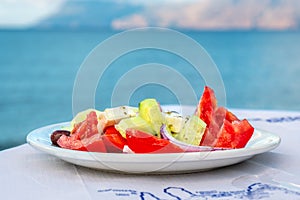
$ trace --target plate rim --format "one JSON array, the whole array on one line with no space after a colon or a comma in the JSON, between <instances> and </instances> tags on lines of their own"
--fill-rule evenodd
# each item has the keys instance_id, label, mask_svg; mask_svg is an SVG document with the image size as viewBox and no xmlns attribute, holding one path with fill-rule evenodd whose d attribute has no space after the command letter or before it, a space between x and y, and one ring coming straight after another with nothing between
<instances>
[{"instance_id":1,"label":"plate rim","mask_svg":"<svg viewBox=\"0 0 300 200\"><path fill-rule=\"evenodd\" d=\"M38 139L45 140L51 144L50 137L50 132L47 137L40 137L41 133L50 129L58 129L55 127L61 127L66 125L71 122L62 122L60 123L53 124L38 128L32 131L27 135L26 140L28 144L37 149L48 154L55 156L61 159L79 159L83 161L95 161L95 156L100 157L105 162L117 162L122 163L128 160L132 163L159 162L170 162L171 158L173 162L175 158L179 158L174 162L199 162L200 160L205 161L210 161L242 157L252 157L259 154L272 150L279 146L281 139L278 135L259 129L255 129L253 133L265 135L266 134L274 139L267 145L262 146L259 148L246 147L239 149L224 150L220 151L200 152L169 153L149 154L136 154L114 153L109 153L87 152L65 149L46 144L38 141Z\"/></svg>"}]
</instances>

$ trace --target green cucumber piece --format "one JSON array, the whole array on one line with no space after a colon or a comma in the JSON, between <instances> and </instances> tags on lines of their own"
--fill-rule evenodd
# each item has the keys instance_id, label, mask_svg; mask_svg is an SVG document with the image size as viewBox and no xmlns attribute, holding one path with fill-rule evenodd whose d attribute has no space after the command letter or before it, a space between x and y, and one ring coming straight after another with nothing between
<instances>
[{"instance_id":1,"label":"green cucumber piece","mask_svg":"<svg viewBox=\"0 0 300 200\"><path fill-rule=\"evenodd\" d=\"M165 120L162 114L160 106L156 100L154 99L145 99L139 103L139 116L149 123L154 131L156 136L160 137L160 129L163 123L164 125L165 121Z\"/></svg>"},{"instance_id":2,"label":"green cucumber piece","mask_svg":"<svg viewBox=\"0 0 300 200\"><path fill-rule=\"evenodd\" d=\"M185 124L182 130L177 134L176 139L177 139L188 144L195 145L199 145L200 143L206 128L206 123L197 116L194 115L190 117L190 118Z\"/></svg>"},{"instance_id":3,"label":"green cucumber piece","mask_svg":"<svg viewBox=\"0 0 300 200\"><path fill-rule=\"evenodd\" d=\"M129 118L122 119L117 125L116 123L115 127L125 139L126 137L126 130L129 128L131 128L146 132L150 134L155 135L155 131L154 131L149 123L142 118L138 116Z\"/></svg>"}]
</instances>

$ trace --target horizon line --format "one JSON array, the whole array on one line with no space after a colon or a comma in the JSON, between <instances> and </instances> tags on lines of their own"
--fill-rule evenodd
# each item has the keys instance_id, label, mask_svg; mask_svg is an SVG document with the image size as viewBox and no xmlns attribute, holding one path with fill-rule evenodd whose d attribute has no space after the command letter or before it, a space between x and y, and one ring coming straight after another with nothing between
<instances>
[{"instance_id":1,"label":"horizon line","mask_svg":"<svg viewBox=\"0 0 300 200\"><path fill-rule=\"evenodd\" d=\"M299 32L300 28L294 29L274 29L252 28L246 29L240 28L231 28L225 29L227 28L219 29L190 29L186 28L168 27L151 26L143 27L137 27L125 29L115 29L109 26L105 27L88 26L72 27L59 26L51 27L1 27L0 25L0 31L57 31L89 31L106 31L117 32L121 32L138 28L144 28L153 27L170 29L178 31L187 32Z\"/></svg>"}]
</instances>

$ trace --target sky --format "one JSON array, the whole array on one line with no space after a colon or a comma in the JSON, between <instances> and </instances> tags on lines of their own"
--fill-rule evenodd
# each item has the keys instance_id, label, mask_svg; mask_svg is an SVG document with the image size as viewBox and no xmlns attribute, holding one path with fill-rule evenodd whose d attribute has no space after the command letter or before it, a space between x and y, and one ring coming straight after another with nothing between
<instances>
[{"instance_id":1,"label":"sky","mask_svg":"<svg viewBox=\"0 0 300 200\"><path fill-rule=\"evenodd\" d=\"M300 0L110 0L117 5L124 4L140 5L143 9L121 16L117 16L109 22L111 28L118 30L149 26L154 26L200 30L207 29L255 29L278 30L300 29ZM48 18L60 12L65 12L60 8L68 1L72 1L79 4L85 1L93 1L104 2L109 0L0 0L0 27L17 28L31 27Z\"/></svg>"},{"instance_id":2,"label":"sky","mask_svg":"<svg viewBox=\"0 0 300 200\"><path fill-rule=\"evenodd\" d=\"M43 19L49 17L57 12L64 2L64 0L0 0L0 27L17 28L29 27L34 25Z\"/></svg>"}]
</instances>

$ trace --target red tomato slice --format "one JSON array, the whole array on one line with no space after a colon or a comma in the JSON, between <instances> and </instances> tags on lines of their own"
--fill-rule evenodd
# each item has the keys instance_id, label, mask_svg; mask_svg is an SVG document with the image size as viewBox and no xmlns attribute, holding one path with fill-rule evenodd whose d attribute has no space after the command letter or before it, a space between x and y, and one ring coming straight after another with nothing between
<instances>
[{"instance_id":1,"label":"red tomato slice","mask_svg":"<svg viewBox=\"0 0 300 200\"><path fill-rule=\"evenodd\" d=\"M61 148L70 149L72 150L87 151L86 147L83 145L81 141L76 139L73 137L68 136L64 135L63 135L58 139L57 143Z\"/></svg>"},{"instance_id":2,"label":"red tomato slice","mask_svg":"<svg viewBox=\"0 0 300 200\"><path fill-rule=\"evenodd\" d=\"M81 140L82 143L89 152L107 152L102 136L99 134L94 134L93 136L88 138L83 138L85 139Z\"/></svg>"},{"instance_id":3,"label":"red tomato slice","mask_svg":"<svg viewBox=\"0 0 300 200\"><path fill-rule=\"evenodd\" d=\"M168 140L164 139L160 139L150 134L134 129L127 129L126 131L127 143L129 148L136 153L176 153L185 152L181 148L173 144Z\"/></svg>"},{"instance_id":4,"label":"red tomato slice","mask_svg":"<svg viewBox=\"0 0 300 200\"><path fill-rule=\"evenodd\" d=\"M213 90L206 86L203 93L202 97L201 97L197 111L198 116L207 124L207 127L200 143L200 145L204 146L208 146L228 148L241 148L245 146L251 137L254 131L254 129L247 120L240 120L232 113L226 109L222 107L217 107L217 102Z\"/></svg>"},{"instance_id":5,"label":"red tomato slice","mask_svg":"<svg viewBox=\"0 0 300 200\"><path fill-rule=\"evenodd\" d=\"M254 127L247 121L249 120L244 119L236 123L236 121L233 122L234 130L236 134L236 139L237 143L235 143L235 148L241 148L245 147L248 142L251 138L254 132Z\"/></svg>"},{"instance_id":6,"label":"red tomato slice","mask_svg":"<svg viewBox=\"0 0 300 200\"><path fill-rule=\"evenodd\" d=\"M81 139L88 138L98 133L97 123L98 125L97 115L95 111L91 111L87 116L86 120L77 124L74 125L74 129L72 131L72 135L78 139Z\"/></svg>"},{"instance_id":7,"label":"red tomato slice","mask_svg":"<svg viewBox=\"0 0 300 200\"><path fill-rule=\"evenodd\" d=\"M204 91L198 105L197 112L197 114L207 125L208 128L212 120L214 111L217 107L217 101L213 90L207 86L205 86Z\"/></svg>"},{"instance_id":8,"label":"red tomato slice","mask_svg":"<svg viewBox=\"0 0 300 200\"><path fill-rule=\"evenodd\" d=\"M217 108L213 116L213 121L212 119L210 126L206 130L199 145L206 146L210 146L228 148L243 148L247 143L250 139L254 131L254 129L246 119L240 121L237 117L227 110L223 108ZM224 115L224 111L226 112ZM225 114L225 119L224 117Z\"/></svg>"},{"instance_id":9,"label":"red tomato slice","mask_svg":"<svg viewBox=\"0 0 300 200\"><path fill-rule=\"evenodd\" d=\"M116 134L120 134L119 131L114 127L116 126L109 126L105 128L104 133L104 134L109 135Z\"/></svg>"},{"instance_id":10,"label":"red tomato slice","mask_svg":"<svg viewBox=\"0 0 300 200\"><path fill-rule=\"evenodd\" d=\"M214 145L215 147L232 148L241 148L245 147L245 146L250 139L254 131L254 129L247 120L243 119L245 120L239 121L233 121L232 123L227 120L224 123L219 132L219 135L216 140Z\"/></svg>"},{"instance_id":11,"label":"red tomato slice","mask_svg":"<svg viewBox=\"0 0 300 200\"><path fill-rule=\"evenodd\" d=\"M104 143L100 134L98 134L86 139L80 140L76 139L75 137L62 135L58 140L57 142L60 147L73 150L85 151L94 152L106 152L106 149Z\"/></svg>"},{"instance_id":12,"label":"red tomato slice","mask_svg":"<svg viewBox=\"0 0 300 200\"><path fill-rule=\"evenodd\" d=\"M126 139L122 137L122 135L116 130L114 126L110 126L105 129L104 134L102 137L108 152L116 153L120 153L123 152L124 145L128 144L127 143Z\"/></svg>"},{"instance_id":13,"label":"red tomato slice","mask_svg":"<svg viewBox=\"0 0 300 200\"><path fill-rule=\"evenodd\" d=\"M225 115L226 120L230 121L231 122L240 120L233 114L233 113L227 110L226 111L226 117Z\"/></svg>"},{"instance_id":14,"label":"red tomato slice","mask_svg":"<svg viewBox=\"0 0 300 200\"><path fill-rule=\"evenodd\" d=\"M75 124L74 125L73 130L72 128L71 134L75 134L81 126L83 122L86 122L85 121Z\"/></svg>"},{"instance_id":15,"label":"red tomato slice","mask_svg":"<svg viewBox=\"0 0 300 200\"><path fill-rule=\"evenodd\" d=\"M213 146L213 143L214 145L216 139L218 136L219 131L220 129L220 125L218 124L213 120L212 120L209 127L207 127L204 133L200 143L200 146Z\"/></svg>"},{"instance_id":16,"label":"red tomato slice","mask_svg":"<svg viewBox=\"0 0 300 200\"><path fill-rule=\"evenodd\" d=\"M217 127L220 129L224 122L226 120L230 122L237 121L239 121L239 119L232 113L223 107L218 107L218 109L217 107L213 113L212 117L212 121L216 123Z\"/></svg>"},{"instance_id":17,"label":"red tomato slice","mask_svg":"<svg viewBox=\"0 0 300 200\"><path fill-rule=\"evenodd\" d=\"M219 130L223 122L223 120L225 116L225 112L221 109L217 114L217 115L214 114L215 110L217 107L217 101L213 90L207 86L205 86L204 91L198 105L197 111L197 115L206 123L207 127L200 143L200 145L205 146L212 146L217 136ZM213 120L215 115L217 120Z\"/></svg>"}]
</instances>

